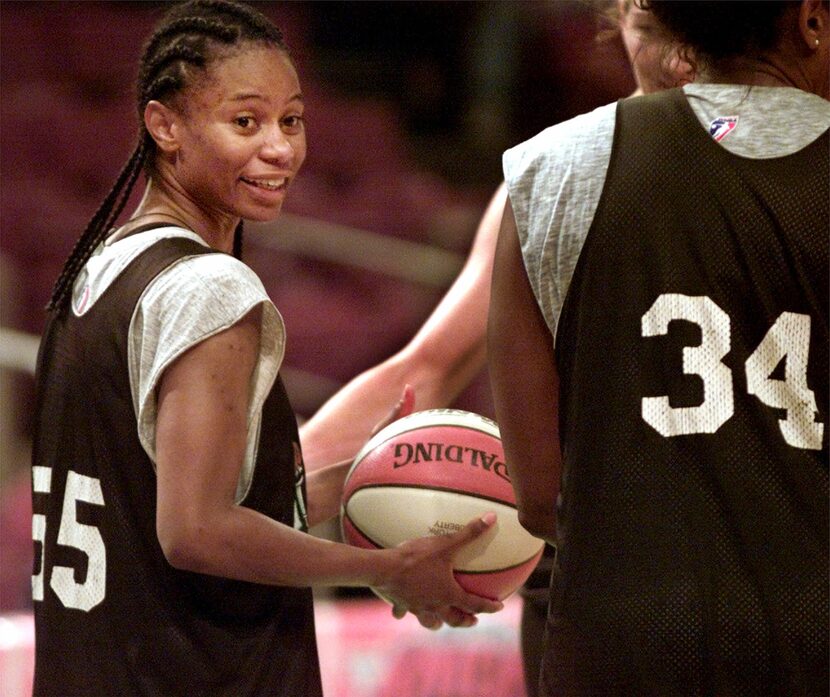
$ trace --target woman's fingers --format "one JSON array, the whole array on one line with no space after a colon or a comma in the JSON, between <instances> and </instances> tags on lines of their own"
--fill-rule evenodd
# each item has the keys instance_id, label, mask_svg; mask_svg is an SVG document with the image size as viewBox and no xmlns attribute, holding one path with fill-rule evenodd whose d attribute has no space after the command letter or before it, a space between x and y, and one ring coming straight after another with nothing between
<instances>
[{"instance_id":1,"label":"woman's fingers","mask_svg":"<svg viewBox=\"0 0 830 697\"><path fill-rule=\"evenodd\" d=\"M414 388L411 385L407 384L398 403L394 406L387 416L378 423L372 431L371 436L375 434L398 419L413 413L415 398Z\"/></svg>"}]
</instances>

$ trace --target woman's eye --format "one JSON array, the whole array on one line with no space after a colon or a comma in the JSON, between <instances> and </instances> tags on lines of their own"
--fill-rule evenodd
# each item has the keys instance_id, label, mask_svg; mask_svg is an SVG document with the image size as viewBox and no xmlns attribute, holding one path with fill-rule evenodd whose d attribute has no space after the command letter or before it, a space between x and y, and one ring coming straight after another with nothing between
<instances>
[{"instance_id":1,"label":"woman's eye","mask_svg":"<svg viewBox=\"0 0 830 697\"><path fill-rule=\"evenodd\" d=\"M300 130L304 120L302 116L296 115L285 117L282 122L284 127L285 128L292 131Z\"/></svg>"},{"instance_id":2,"label":"woman's eye","mask_svg":"<svg viewBox=\"0 0 830 697\"><path fill-rule=\"evenodd\" d=\"M255 123L253 117L247 116L241 116L234 119L234 123L238 126L243 129L248 129L254 126Z\"/></svg>"}]
</instances>

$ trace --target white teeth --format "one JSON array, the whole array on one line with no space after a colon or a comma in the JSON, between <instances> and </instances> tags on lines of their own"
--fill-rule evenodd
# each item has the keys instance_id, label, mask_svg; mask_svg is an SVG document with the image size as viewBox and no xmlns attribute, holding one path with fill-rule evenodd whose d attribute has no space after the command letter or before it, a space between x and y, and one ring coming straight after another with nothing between
<instances>
[{"instance_id":1,"label":"white teeth","mask_svg":"<svg viewBox=\"0 0 830 697\"><path fill-rule=\"evenodd\" d=\"M254 180L243 178L244 181L257 187L272 191L279 189L286 182L285 178L277 180Z\"/></svg>"}]
</instances>

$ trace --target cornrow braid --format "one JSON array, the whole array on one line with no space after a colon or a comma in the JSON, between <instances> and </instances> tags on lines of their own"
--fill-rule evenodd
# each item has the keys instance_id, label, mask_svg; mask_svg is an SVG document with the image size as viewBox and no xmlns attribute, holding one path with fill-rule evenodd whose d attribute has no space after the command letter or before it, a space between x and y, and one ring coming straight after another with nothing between
<instances>
[{"instance_id":1,"label":"cornrow braid","mask_svg":"<svg viewBox=\"0 0 830 697\"><path fill-rule=\"evenodd\" d=\"M227 43L231 43L238 37L238 32L232 27L214 22L202 17L185 17L173 21L156 32L144 47L144 56L151 56L155 54L160 44L168 38L190 31L197 31L204 35L211 35L218 40Z\"/></svg>"},{"instance_id":2,"label":"cornrow braid","mask_svg":"<svg viewBox=\"0 0 830 697\"><path fill-rule=\"evenodd\" d=\"M243 244L244 224L241 219L235 230L233 245L233 256L236 258L241 260L242 256Z\"/></svg>"},{"instance_id":3,"label":"cornrow braid","mask_svg":"<svg viewBox=\"0 0 830 697\"><path fill-rule=\"evenodd\" d=\"M143 137L139 142L133 157L135 163L129 176L122 188L120 199L106 219L102 224L102 228L106 231L112 228L126 205L127 202L142 169L142 165L146 159L147 145L148 137Z\"/></svg>"},{"instance_id":4,"label":"cornrow braid","mask_svg":"<svg viewBox=\"0 0 830 697\"><path fill-rule=\"evenodd\" d=\"M176 43L166 48L156 55L151 65L148 66L145 84L160 71L173 61L178 61L187 62L199 67L203 67L206 61L205 56L196 49L183 43ZM149 85L144 87L142 96L153 92Z\"/></svg>"},{"instance_id":5,"label":"cornrow braid","mask_svg":"<svg viewBox=\"0 0 830 697\"><path fill-rule=\"evenodd\" d=\"M105 239L121 214L142 171L151 179L154 174L156 145L143 124L143 113L148 101L169 98L185 89L193 78L193 71L187 67L203 70L219 55L218 47L235 45L244 41L262 42L288 52L281 32L263 15L249 6L227 0L192 0L174 6L167 12L143 48L136 87L137 107L140 127L135 149L109 192L74 246L55 284L47 310L59 312L66 307L76 278L97 246ZM234 234L234 255L241 259L243 227L241 220Z\"/></svg>"},{"instance_id":6,"label":"cornrow braid","mask_svg":"<svg viewBox=\"0 0 830 697\"><path fill-rule=\"evenodd\" d=\"M69 297L76 277L94 250L106 236L110 226L125 205L131 189L142 169L146 149L142 141L136 148L117 178L113 187L87 225L85 230L74 246L54 286L49 304L47 306L48 311L61 310ZM121 194L121 203L115 205ZM129 187L125 187L126 182L130 182Z\"/></svg>"},{"instance_id":7,"label":"cornrow braid","mask_svg":"<svg viewBox=\"0 0 830 697\"><path fill-rule=\"evenodd\" d=\"M230 24L237 23L244 30L245 38L252 40L260 40L286 48L282 32L269 20L263 15L249 6L239 3L228 2L224 0L192 0L171 11L171 16L178 16L187 12L187 8L212 13L220 19L231 19Z\"/></svg>"}]
</instances>

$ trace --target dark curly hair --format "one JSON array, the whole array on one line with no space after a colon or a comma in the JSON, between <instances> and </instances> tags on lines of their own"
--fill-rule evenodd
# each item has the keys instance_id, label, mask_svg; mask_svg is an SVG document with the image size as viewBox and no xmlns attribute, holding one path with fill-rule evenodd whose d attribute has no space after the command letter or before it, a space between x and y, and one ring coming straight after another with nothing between
<instances>
[{"instance_id":1,"label":"dark curly hair","mask_svg":"<svg viewBox=\"0 0 830 697\"><path fill-rule=\"evenodd\" d=\"M143 124L144 108L150 100L171 100L202 74L211 62L223 56L226 51L244 42L259 42L288 52L281 32L269 19L248 5L227 0L191 0L172 7L163 17L145 45L139 67L136 104L140 125L135 149L118 176L114 185L76 243L55 284L47 310L61 310L66 304L76 277L99 243L105 238L123 210L141 172L152 176L155 163L156 145ZM234 255L240 258L242 245L242 224L241 220L234 236Z\"/></svg>"},{"instance_id":2,"label":"dark curly hair","mask_svg":"<svg viewBox=\"0 0 830 697\"><path fill-rule=\"evenodd\" d=\"M660 23L682 44L692 50L696 58L714 66L739 56L756 57L777 47L782 35L782 19L788 10L797 11L798 3L787 0L634 0L643 9L652 11Z\"/></svg>"}]
</instances>

